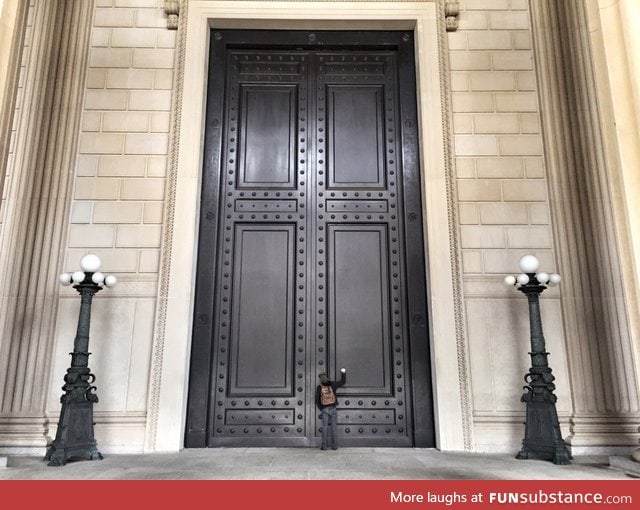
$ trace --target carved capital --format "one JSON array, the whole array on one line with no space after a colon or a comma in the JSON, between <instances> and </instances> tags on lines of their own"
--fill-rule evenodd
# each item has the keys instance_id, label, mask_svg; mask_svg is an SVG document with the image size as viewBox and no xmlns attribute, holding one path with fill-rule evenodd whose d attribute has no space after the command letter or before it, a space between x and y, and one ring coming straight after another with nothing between
<instances>
[{"instance_id":1,"label":"carved capital","mask_svg":"<svg viewBox=\"0 0 640 510\"><path fill-rule=\"evenodd\" d=\"M167 28L171 30L176 30L178 27L178 19L180 8L180 4L179 0L165 0L164 5L164 10L168 17L167 20Z\"/></svg>"},{"instance_id":2,"label":"carved capital","mask_svg":"<svg viewBox=\"0 0 640 510\"><path fill-rule=\"evenodd\" d=\"M444 7L445 17L446 31L456 31L458 27L458 17L460 10L460 6L458 1L453 1L447 0Z\"/></svg>"}]
</instances>

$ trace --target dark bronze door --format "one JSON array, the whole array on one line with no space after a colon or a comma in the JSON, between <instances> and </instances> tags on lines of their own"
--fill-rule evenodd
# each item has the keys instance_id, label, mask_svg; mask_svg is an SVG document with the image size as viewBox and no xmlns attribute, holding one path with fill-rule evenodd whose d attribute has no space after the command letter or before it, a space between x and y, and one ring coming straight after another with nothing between
<instances>
[{"instance_id":1,"label":"dark bronze door","mask_svg":"<svg viewBox=\"0 0 640 510\"><path fill-rule=\"evenodd\" d=\"M313 399L319 373L325 371L334 379L342 366L347 368L347 384L339 393L339 433L344 446L434 446L417 134L413 35L400 32L310 32L212 30L193 336L186 437L186 447L223 446L313 446L319 444L321 422Z\"/></svg>"}]
</instances>

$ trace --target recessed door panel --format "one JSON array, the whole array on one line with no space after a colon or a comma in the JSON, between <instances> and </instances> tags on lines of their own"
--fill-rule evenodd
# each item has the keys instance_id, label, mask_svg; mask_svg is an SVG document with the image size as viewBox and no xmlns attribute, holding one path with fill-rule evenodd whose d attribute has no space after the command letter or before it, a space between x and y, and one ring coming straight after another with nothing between
<instances>
[{"instance_id":1,"label":"recessed door panel","mask_svg":"<svg viewBox=\"0 0 640 510\"><path fill-rule=\"evenodd\" d=\"M241 120L237 129L240 136L239 173L238 187L293 187L295 176L295 149L297 91L295 85L283 86L240 84L240 104Z\"/></svg>"},{"instance_id":2,"label":"recessed door panel","mask_svg":"<svg viewBox=\"0 0 640 510\"><path fill-rule=\"evenodd\" d=\"M327 135L329 142L328 153L329 177L329 188L354 187L384 187L384 152L383 85L366 86L328 85L326 94L328 101L327 117L328 121Z\"/></svg>"},{"instance_id":3,"label":"recessed door panel","mask_svg":"<svg viewBox=\"0 0 640 510\"><path fill-rule=\"evenodd\" d=\"M229 312L232 332L230 353L229 396L236 396L266 394L292 395L291 374L293 350L294 266L294 243L295 227L290 225L236 225L234 255L232 307L222 309Z\"/></svg>"},{"instance_id":4,"label":"recessed door panel","mask_svg":"<svg viewBox=\"0 0 640 510\"><path fill-rule=\"evenodd\" d=\"M434 446L429 365L418 161L412 36L401 32L319 32L315 34L304 32L219 30L212 33L193 338L185 444L189 447L220 446L319 446L322 423L314 399L320 371L337 379L341 367L347 367L347 383L339 392L338 426L341 444L355 446Z\"/></svg>"},{"instance_id":5,"label":"recessed door panel","mask_svg":"<svg viewBox=\"0 0 640 510\"><path fill-rule=\"evenodd\" d=\"M337 361L349 368L349 386L342 391L346 394L355 394L363 392L373 395L383 395L389 397L392 393L390 383L390 342L391 334L389 327L388 251L386 225L330 225L328 233L329 239L329 292L331 324L330 342Z\"/></svg>"}]
</instances>

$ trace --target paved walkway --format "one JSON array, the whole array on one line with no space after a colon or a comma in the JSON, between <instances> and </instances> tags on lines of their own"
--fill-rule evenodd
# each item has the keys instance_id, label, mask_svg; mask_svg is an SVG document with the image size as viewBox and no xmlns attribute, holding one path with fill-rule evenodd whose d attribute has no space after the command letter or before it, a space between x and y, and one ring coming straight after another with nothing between
<instances>
[{"instance_id":1,"label":"paved walkway","mask_svg":"<svg viewBox=\"0 0 640 510\"><path fill-rule=\"evenodd\" d=\"M101 461L72 462L63 467L48 467L40 457L8 457L8 468L0 469L0 479L246 479L322 480L333 479L576 479L631 479L628 475L610 467L608 456L581 456L575 458L571 466L557 466L547 460L517 460L510 455L497 455L441 452L433 449L343 448L336 451L321 451L317 449L291 448L221 448L217 449L191 449L172 454L108 455Z\"/></svg>"}]
</instances>

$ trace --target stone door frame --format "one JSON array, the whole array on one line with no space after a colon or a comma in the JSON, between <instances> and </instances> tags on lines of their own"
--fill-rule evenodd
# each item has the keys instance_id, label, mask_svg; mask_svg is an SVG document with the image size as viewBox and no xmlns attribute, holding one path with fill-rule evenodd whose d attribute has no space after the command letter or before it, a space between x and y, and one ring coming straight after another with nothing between
<instances>
[{"instance_id":1,"label":"stone door frame","mask_svg":"<svg viewBox=\"0 0 640 510\"><path fill-rule=\"evenodd\" d=\"M174 102L166 197L165 225L151 372L145 451L175 451L183 448L192 327L199 205L200 197L210 28L336 30L406 30L414 32L416 44L416 76L421 167L427 287L429 310L436 438L437 448L444 450L470 450L472 445L467 352L463 323L458 241L454 196L448 77L443 7L439 1L410 2L296 2L190 0L183 1L180 14Z\"/></svg>"}]
</instances>

